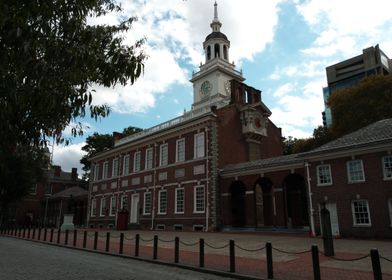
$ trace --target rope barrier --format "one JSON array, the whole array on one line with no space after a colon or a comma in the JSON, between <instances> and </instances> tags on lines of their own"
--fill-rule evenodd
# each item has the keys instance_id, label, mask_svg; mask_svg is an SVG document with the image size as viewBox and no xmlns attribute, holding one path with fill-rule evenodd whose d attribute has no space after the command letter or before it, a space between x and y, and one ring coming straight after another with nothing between
<instances>
[{"instance_id":1,"label":"rope barrier","mask_svg":"<svg viewBox=\"0 0 392 280\"><path fill-rule=\"evenodd\" d=\"M334 260L341 261L357 261L368 258L369 256L370 258L370 254L356 258L348 259L344 259L333 256L326 256L324 252L320 251L320 254L322 254L326 257L330 258Z\"/></svg>"},{"instance_id":2,"label":"rope barrier","mask_svg":"<svg viewBox=\"0 0 392 280\"><path fill-rule=\"evenodd\" d=\"M240 246L236 244L235 243L235 247L244 251L251 252L261 251L265 249L267 247L265 246L260 248L254 249L247 249Z\"/></svg>"},{"instance_id":3,"label":"rope barrier","mask_svg":"<svg viewBox=\"0 0 392 280\"><path fill-rule=\"evenodd\" d=\"M132 241L133 240L135 240L135 237L129 237L128 239L128 237L124 235L124 239Z\"/></svg>"},{"instance_id":4,"label":"rope barrier","mask_svg":"<svg viewBox=\"0 0 392 280\"><path fill-rule=\"evenodd\" d=\"M227 248L229 245L229 243L220 247L218 246L216 247L211 245L206 242L205 243L206 246L211 248L214 249L218 250L221 249Z\"/></svg>"},{"instance_id":5,"label":"rope barrier","mask_svg":"<svg viewBox=\"0 0 392 280\"><path fill-rule=\"evenodd\" d=\"M120 235L111 234L111 236L110 234L111 238L120 238Z\"/></svg>"},{"instance_id":6,"label":"rope barrier","mask_svg":"<svg viewBox=\"0 0 392 280\"><path fill-rule=\"evenodd\" d=\"M179 243L185 246L194 246L199 244L199 241L197 241L193 243L187 243L180 240Z\"/></svg>"},{"instance_id":7,"label":"rope barrier","mask_svg":"<svg viewBox=\"0 0 392 280\"><path fill-rule=\"evenodd\" d=\"M294 252L286 251L273 247L272 248L272 249L281 253L290 254L294 255L295 254L302 254L311 252L311 250L302 251L298 252Z\"/></svg>"},{"instance_id":8,"label":"rope barrier","mask_svg":"<svg viewBox=\"0 0 392 280\"><path fill-rule=\"evenodd\" d=\"M87 235L90 237L94 237L94 233L92 231L91 235L88 231Z\"/></svg>"},{"instance_id":9,"label":"rope barrier","mask_svg":"<svg viewBox=\"0 0 392 280\"><path fill-rule=\"evenodd\" d=\"M140 237L140 240L144 242L150 242L154 240L154 238L148 239L144 239Z\"/></svg>"},{"instance_id":10,"label":"rope barrier","mask_svg":"<svg viewBox=\"0 0 392 280\"><path fill-rule=\"evenodd\" d=\"M392 262L392 260L382 256L380 256L380 259L383 259L389 262Z\"/></svg>"},{"instance_id":11,"label":"rope barrier","mask_svg":"<svg viewBox=\"0 0 392 280\"><path fill-rule=\"evenodd\" d=\"M170 240L166 240L158 238L159 241L163 242L170 243L175 241L175 239Z\"/></svg>"}]
</instances>

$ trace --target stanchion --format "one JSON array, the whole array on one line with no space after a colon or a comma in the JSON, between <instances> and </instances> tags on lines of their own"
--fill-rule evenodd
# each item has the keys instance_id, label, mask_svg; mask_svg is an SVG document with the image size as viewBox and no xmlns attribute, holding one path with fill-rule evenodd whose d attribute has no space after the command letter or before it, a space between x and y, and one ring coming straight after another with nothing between
<instances>
[{"instance_id":1,"label":"stanchion","mask_svg":"<svg viewBox=\"0 0 392 280\"><path fill-rule=\"evenodd\" d=\"M77 231L78 230L74 229L73 242L73 246L76 247L77 243Z\"/></svg>"},{"instance_id":2,"label":"stanchion","mask_svg":"<svg viewBox=\"0 0 392 280\"><path fill-rule=\"evenodd\" d=\"M321 280L320 271L319 257L318 248L316 245L312 245L312 258L313 268L314 276L314 280Z\"/></svg>"},{"instance_id":3,"label":"stanchion","mask_svg":"<svg viewBox=\"0 0 392 280\"><path fill-rule=\"evenodd\" d=\"M140 235L138 234L136 234L135 239L135 250L134 254L136 258L137 257L139 256L139 243Z\"/></svg>"},{"instance_id":4,"label":"stanchion","mask_svg":"<svg viewBox=\"0 0 392 280\"><path fill-rule=\"evenodd\" d=\"M34 241L35 237L35 230L36 230L34 226L32 234L32 238Z\"/></svg>"},{"instance_id":5,"label":"stanchion","mask_svg":"<svg viewBox=\"0 0 392 280\"><path fill-rule=\"evenodd\" d=\"M38 232L38 240L41 240L41 227L39 227Z\"/></svg>"},{"instance_id":6,"label":"stanchion","mask_svg":"<svg viewBox=\"0 0 392 280\"><path fill-rule=\"evenodd\" d=\"M54 230L52 227L50 234L50 243L54 242L53 241Z\"/></svg>"},{"instance_id":7,"label":"stanchion","mask_svg":"<svg viewBox=\"0 0 392 280\"><path fill-rule=\"evenodd\" d=\"M204 267L204 239L201 238L199 242L199 267Z\"/></svg>"},{"instance_id":8,"label":"stanchion","mask_svg":"<svg viewBox=\"0 0 392 280\"><path fill-rule=\"evenodd\" d=\"M179 262L179 237L175 237L175 247L174 254L175 254L174 258L174 262L177 263Z\"/></svg>"},{"instance_id":9,"label":"stanchion","mask_svg":"<svg viewBox=\"0 0 392 280\"><path fill-rule=\"evenodd\" d=\"M47 228L45 228L44 231L44 237L43 241L45 241L46 243L47 237Z\"/></svg>"},{"instance_id":10,"label":"stanchion","mask_svg":"<svg viewBox=\"0 0 392 280\"><path fill-rule=\"evenodd\" d=\"M124 233L120 233L120 239L119 250L119 254L123 254L123 247L124 237Z\"/></svg>"},{"instance_id":11,"label":"stanchion","mask_svg":"<svg viewBox=\"0 0 392 280\"><path fill-rule=\"evenodd\" d=\"M371 257L372 265L373 270L374 280L382 280L382 274L380 262L379 254L377 249L371 249L370 253Z\"/></svg>"},{"instance_id":12,"label":"stanchion","mask_svg":"<svg viewBox=\"0 0 392 280\"><path fill-rule=\"evenodd\" d=\"M158 236L156 235L154 235L153 246L153 258L154 260L157 259L157 255L158 243Z\"/></svg>"},{"instance_id":13,"label":"stanchion","mask_svg":"<svg viewBox=\"0 0 392 280\"><path fill-rule=\"evenodd\" d=\"M65 234L65 239L64 244L67 245L68 243L69 231L70 230L66 229Z\"/></svg>"},{"instance_id":14,"label":"stanchion","mask_svg":"<svg viewBox=\"0 0 392 280\"><path fill-rule=\"evenodd\" d=\"M23 231L22 237L25 238L26 228L24 226Z\"/></svg>"},{"instance_id":15,"label":"stanchion","mask_svg":"<svg viewBox=\"0 0 392 280\"><path fill-rule=\"evenodd\" d=\"M61 229L59 228L57 232L57 244L60 244L61 234Z\"/></svg>"},{"instance_id":16,"label":"stanchion","mask_svg":"<svg viewBox=\"0 0 392 280\"><path fill-rule=\"evenodd\" d=\"M273 265L272 248L272 244L269 242L267 242L266 245L266 249L267 267L267 275L268 279L273 279Z\"/></svg>"},{"instance_id":17,"label":"stanchion","mask_svg":"<svg viewBox=\"0 0 392 280\"><path fill-rule=\"evenodd\" d=\"M230 259L230 272L234 273L235 271L235 245L234 240L230 240L229 243L229 251L230 255L229 253Z\"/></svg>"},{"instance_id":18,"label":"stanchion","mask_svg":"<svg viewBox=\"0 0 392 280\"><path fill-rule=\"evenodd\" d=\"M97 250L97 245L98 237L98 233L99 232L95 231L94 236L94 250Z\"/></svg>"},{"instance_id":19,"label":"stanchion","mask_svg":"<svg viewBox=\"0 0 392 280\"><path fill-rule=\"evenodd\" d=\"M31 228L29 226L27 233L27 238L30 239Z\"/></svg>"},{"instance_id":20,"label":"stanchion","mask_svg":"<svg viewBox=\"0 0 392 280\"><path fill-rule=\"evenodd\" d=\"M18 232L18 236L20 239L21 235L22 230L20 226Z\"/></svg>"},{"instance_id":21,"label":"stanchion","mask_svg":"<svg viewBox=\"0 0 392 280\"><path fill-rule=\"evenodd\" d=\"M106 242L105 251L108 252L109 251L110 241L110 232L107 232L106 237Z\"/></svg>"},{"instance_id":22,"label":"stanchion","mask_svg":"<svg viewBox=\"0 0 392 280\"><path fill-rule=\"evenodd\" d=\"M87 232L85 229L83 237L83 248L86 248L87 238Z\"/></svg>"}]
</instances>

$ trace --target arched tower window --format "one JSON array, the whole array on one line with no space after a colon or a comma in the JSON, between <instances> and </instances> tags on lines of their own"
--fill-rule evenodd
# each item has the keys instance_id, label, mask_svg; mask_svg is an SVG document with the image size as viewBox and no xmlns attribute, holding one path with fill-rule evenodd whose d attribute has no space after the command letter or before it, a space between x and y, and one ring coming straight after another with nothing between
<instances>
[{"instance_id":1,"label":"arched tower window","mask_svg":"<svg viewBox=\"0 0 392 280\"><path fill-rule=\"evenodd\" d=\"M210 60L211 58L211 46L208 46L207 49L207 60Z\"/></svg>"},{"instance_id":2,"label":"arched tower window","mask_svg":"<svg viewBox=\"0 0 392 280\"><path fill-rule=\"evenodd\" d=\"M215 44L214 47L214 57L216 58L220 57L220 48L219 44Z\"/></svg>"},{"instance_id":3,"label":"arched tower window","mask_svg":"<svg viewBox=\"0 0 392 280\"><path fill-rule=\"evenodd\" d=\"M223 51L224 59L227 60L228 60L228 54L227 47L225 44L223 47Z\"/></svg>"}]
</instances>

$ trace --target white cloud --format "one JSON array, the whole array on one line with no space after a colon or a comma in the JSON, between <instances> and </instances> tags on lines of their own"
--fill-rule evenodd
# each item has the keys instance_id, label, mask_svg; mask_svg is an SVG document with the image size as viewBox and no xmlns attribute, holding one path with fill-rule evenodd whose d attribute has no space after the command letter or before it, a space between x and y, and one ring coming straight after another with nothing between
<instances>
[{"instance_id":1,"label":"white cloud","mask_svg":"<svg viewBox=\"0 0 392 280\"><path fill-rule=\"evenodd\" d=\"M78 168L78 175L81 176L83 172L82 170L82 166L80 163L80 159L86 154L80 149L86 144L84 141L83 143L73 144L71 144L67 146L55 146L53 150L53 164L56 165L60 165L63 171L71 171L71 169L75 167Z\"/></svg>"}]
</instances>

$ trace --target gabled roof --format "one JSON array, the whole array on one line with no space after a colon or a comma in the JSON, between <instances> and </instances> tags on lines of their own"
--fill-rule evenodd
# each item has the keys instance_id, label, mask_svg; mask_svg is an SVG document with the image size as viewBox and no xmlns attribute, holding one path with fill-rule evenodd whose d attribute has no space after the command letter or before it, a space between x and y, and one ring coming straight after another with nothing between
<instances>
[{"instance_id":1,"label":"gabled roof","mask_svg":"<svg viewBox=\"0 0 392 280\"><path fill-rule=\"evenodd\" d=\"M78 198L87 197L88 193L88 191L80 187L76 186L64 190L64 191L59 192L51 196L50 199L59 199L63 198L66 199L70 199L72 195L73 198Z\"/></svg>"}]
</instances>

